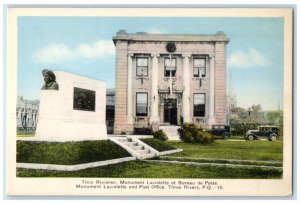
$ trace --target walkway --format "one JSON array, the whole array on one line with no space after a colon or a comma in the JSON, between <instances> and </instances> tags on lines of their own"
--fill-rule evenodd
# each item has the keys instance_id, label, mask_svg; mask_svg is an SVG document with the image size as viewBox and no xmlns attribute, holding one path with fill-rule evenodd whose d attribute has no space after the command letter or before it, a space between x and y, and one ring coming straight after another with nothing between
<instances>
[{"instance_id":1,"label":"walkway","mask_svg":"<svg viewBox=\"0 0 300 204\"><path fill-rule=\"evenodd\" d=\"M237 167L249 167L254 168L252 167L265 168L269 168L282 169L283 167L270 166L256 165L251 165L237 164L233 164L215 163L208 163L190 162L174 161L158 160L144 160L144 161L152 163L164 163L181 164L195 165L204 166L209 166L207 165L214 166L220 166Z\"/></svg>"},{"instance_id":2,"label":"walkway","mask_svg":"<svg viewBox=\"0 0 300 204\"><path fill-rule=\"evenodd\" d=\"M146 160L144 161L151 162L166 163L170 163L196 165L204 165L202 166L209 165L221 166L238 167L250 167L269 168L275 168L282 169L282 162L280 161L270 161L252 160L248 160L228 159L224 159L206 158L202 158L182 157L162 156L161 156L159 160Z\"/></svg>"}]
</instances>

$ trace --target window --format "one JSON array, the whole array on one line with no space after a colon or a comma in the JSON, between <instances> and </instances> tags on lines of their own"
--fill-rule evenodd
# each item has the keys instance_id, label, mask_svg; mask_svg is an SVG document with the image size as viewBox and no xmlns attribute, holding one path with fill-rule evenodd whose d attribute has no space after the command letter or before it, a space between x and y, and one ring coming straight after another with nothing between
<instances>
[{"instance_id":1,"label":"window","mask_svg":"<svg viewBox=\"0 0 300 204\"><path fill-rule=\"evenodd\" d=\"M136 63L137 67L136 65L136 76L141 76L143 73L143 76L148 76L148 58L144 57L143 58L139 57L138 59L137 57Z\"/></svg>"},{"instance_id":2,"label":"window","mask_svg":"<svg viewBox=\"0 0 300 204\"><path fill-rule=\"evenodd\" d=\"M193 63L194 64L193 67L193 76L196 77L205 77L206 75L206 59L204 58L194 58Z\"/></svg>"},{"instance_id":3,"label":"window","mask_svg":"<svg viewBox=\"0 0 300 204\"><path fill-rule=\"evenodd\" d=\"M205 115L205 94L200 94L196 93L195 95L194 93L194 117L204 117Z\"/></svg>"},{"instance_id":4,"label":"window","mask_svg":"<svg viewBox=\"0 0 300 204\"><path fill-rule=\"evenodd\" d=\"M147 111L148 113L147 109L148 103L147 105L148 101L148 94L146 93L137 93L136 96L136 116L147 116Z\"/></svg>"},{"instance_id":5,"label":"window","mask_svg":"<svg viewBox=\"0 0 300 204\"><path fill-rule=\"evenodd\" d=\"M165 77L170 77L170 74L173 78L175 76L176 70L176 58L165 58L164 62L165 70Z\"/></svg>"}]
</instances>

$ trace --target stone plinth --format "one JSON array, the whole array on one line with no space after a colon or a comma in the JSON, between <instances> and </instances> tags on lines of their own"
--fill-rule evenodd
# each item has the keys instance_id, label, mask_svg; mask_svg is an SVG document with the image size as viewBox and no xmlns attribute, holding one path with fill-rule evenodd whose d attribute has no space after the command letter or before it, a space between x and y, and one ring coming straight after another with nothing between
<instances>
[{"instance_id":1,"label":"stone plinth","mask_svg":"<svg viewBox=\"0 0 300 204\"><path fill-rule=\"evenodd\" d=\"M56 80L59 85L59 90L41 90L40 98L39 117L36 132L36 139L48 141L74 141L107 139L107 134L105 122L106 108L106 91L105 82L61 71L55 71ZM93 93L91 97L87 100L85 94L78 94L74 89L84 90L88 93ZM74 95L76 92L76 97L77 105L74 105ZM78 106L84 108L78 108ZM80 105L85 103L85 105Z\"/></svg>"}]
</instances>

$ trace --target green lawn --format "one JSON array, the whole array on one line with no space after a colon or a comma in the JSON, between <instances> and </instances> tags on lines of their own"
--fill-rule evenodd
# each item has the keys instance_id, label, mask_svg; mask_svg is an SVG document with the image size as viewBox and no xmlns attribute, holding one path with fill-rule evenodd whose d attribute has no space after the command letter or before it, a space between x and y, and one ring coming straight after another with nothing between
<instances>
[{"instance_id":1,"label":"green lawn","mask_svg":"<svg viewBox=\"0 0 300 204\"><path fill-rule=\"evenodd\" d=\"M251 179L258 178L281 178L282 174L282 168L276 168L273 166L280 167L282 163L282 149L283 143L279 141L274 142L264 141L231 141L217 140L213 143L204 145L200 144L192 144L175 141L169 141L163 144L183 149L183 151L169 155L169 159L162 157L159 159L183 161L189 161L199 163L243 164L258 166L237 166L211 165L203 164L197 165L173 163L158 163L155 161L150 162L144 161L134 161L101 167L82 170L74 172L66 172L38 170L17 169L17 176L22 177L98 177L131 178L229 178L247 178ZM47 143L35 143L34 148L32 143L25 142L17 143L25 146L17 149L22 149L22 154L18 155L18 162L32 162L33 157L37 163L52 163L48 161L64 161L60 164L65 164L69 160L68 164L85 163L89 161L104 160L104 156L115 156L121 152L117 157L124 157L129 155L121 148L114 144L98 144L94 142L75 143L57 143L57 145L51 145L52 148L46 148ZM230 161L227 159L246 160L250 161ZM31 155L26 158L21 159L20 155ZM173 159L171 157L182 157ZM270 167L259 167L261 165ZM205 158L211 158L206 161ZM270 161L278 161L273 163ZM32 153L33 149L35 153Z\"/></svg>"},{"instance_id":2,"label":"green lawn","mask_svg":"<svg viewBox=\"0 0 300 204\"><path fill-rule=\"evenodd\" d=\"M17 130L17 135L16 133L17 137L33 137L35 135L35 131L31 131L21 130Z\"/></svg>"},{"instance_id":3,"label":"green lawn","mask_svg":"<svg viewBox=\"0 0 300 204\"><path fill-rule=\"evenodd\" d=\"M108 140L101 140L97 141L91 141L69 142L43 142L21 141L17 141L17 162L26 163L59 164L69 165L87 163L91 162L108 160L113 159L127 157L131 156L128 152L119 146L112 142Z\"/></svg>"},{"instance_id":4,"label":"green lawn","mask_svg":"<svg viewBox=\"0 0 300 204\"><path fill-rule=\"evenodd\" d=\"M133 161L102 167L87 169L74 172L64 172L40 170L35 170L17 169L17 177L92 177L97 178L101 177L122 178L227 178L250 179L281 178L282 174L282 169L251 167L238 167L216 166L202 166L182 164L155 163L151 163L143 161Z\"/></svg>"},{"instance_id":5,"label":"green lawn","mask_svg":"<svg viewBox=\"0 0 300 204\"><path fill-rule=\"evenodd\" d=\"M175 148L171 145L161 140L154 138L144 138L146 139L141 139L141 141L143 141L145 143L158 151L162 152L163 151L173 150L177 148Z\"/></svg>"},{"instance_id":6,"label":"green lawn","mask_svg":"<svg viewBox=\"0 0 300 204\"><path fill-rule=\"evenodd\" d=\"M204 145L200 144L193 144L174 141L168 141L167 143L177 148L183 149L182 152L175 153L169 156L185 157L200 158L206 158L229 159L257 160L270 161L282 161L283 147L283 143L280 141L273 142L267 141L235 141L217 140L213 143Z\"/></svg>"},{"instance_id":7,"label":"green lawn","mask_svg":"<svg viewBox=\"0 0 300 204\"><path fill-rule=\"evenodd\" d=\"M267 161L239 160L225 159L205 158L197 158L183 157L163 156L162 157L154 158L153 159L153 160L172 161L187 162L200 163L223 164L242 165L250 165L263 166L282 167L282 162L278 161Z\"/></svg>"},{"instance_id":8,"label":"green lawn","mask_svg":"<svg viewBox=\"0 0 300 204\"><path fill-rule=\"evenodd\" d=\"M244 136L238 135L232 135L230 138L230 139L235 140L245 140Z\"/></svg>"}]
</instances>

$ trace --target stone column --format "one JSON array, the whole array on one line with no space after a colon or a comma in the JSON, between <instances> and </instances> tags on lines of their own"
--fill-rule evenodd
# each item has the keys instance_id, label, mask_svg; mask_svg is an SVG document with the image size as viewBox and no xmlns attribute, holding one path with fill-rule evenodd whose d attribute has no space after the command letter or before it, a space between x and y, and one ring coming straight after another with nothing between
<instances>
[{"instance_id":1,"label":"stone column","mask_svg":"<svg viewBox=\"0 0 300 204\"><path fill-rule=\"evenodd\" d=\"M191 122L190 109L190 79L191 81L190 72L190 67L189 60L190 54L186 55L183 55L183 85L184 87L182 99L182 108L183 118L184 122Z\"/></svg>"},{"instance_id":2,"label":"stone column","mask_svg":"<svg viewBox=\"0 0 300 204\"><path fill-rule=\"evenodd\" d=\"M128 124L133 124L132 107L132 80L133 82L132 74L133 68L132 64L132 60L133 54L128 53L128 65L127 82L127 120Z\"/></svg>"},{"instance_id":3,"label":"stone column","mask_svg":"<svg viewBox=\"0 0 300 204\"><path fill-rule=\"evenodd\" d=\"M213 125L215 122L215 62L215 57L212 55L210 55L209 58L210 59L209 63L210 67L209 66L210 74L209 92L209 104L208 121L208 125Z\"/></svg>"},{"instance_id":4,"label":"stone column","mask_svg":"<svg viewBox=\"0 0 300 204\"><path fill-rule=\"evenodd\" d=\"M152 59L152 63L151 76L151 98L150 96L151 104L150 124L154 123L158 123L159 119L158 114L158 99L159 101L158 94L158 59L159 55L157 54L153 54L151 55Z\"/></svg>"}]
</instances>

